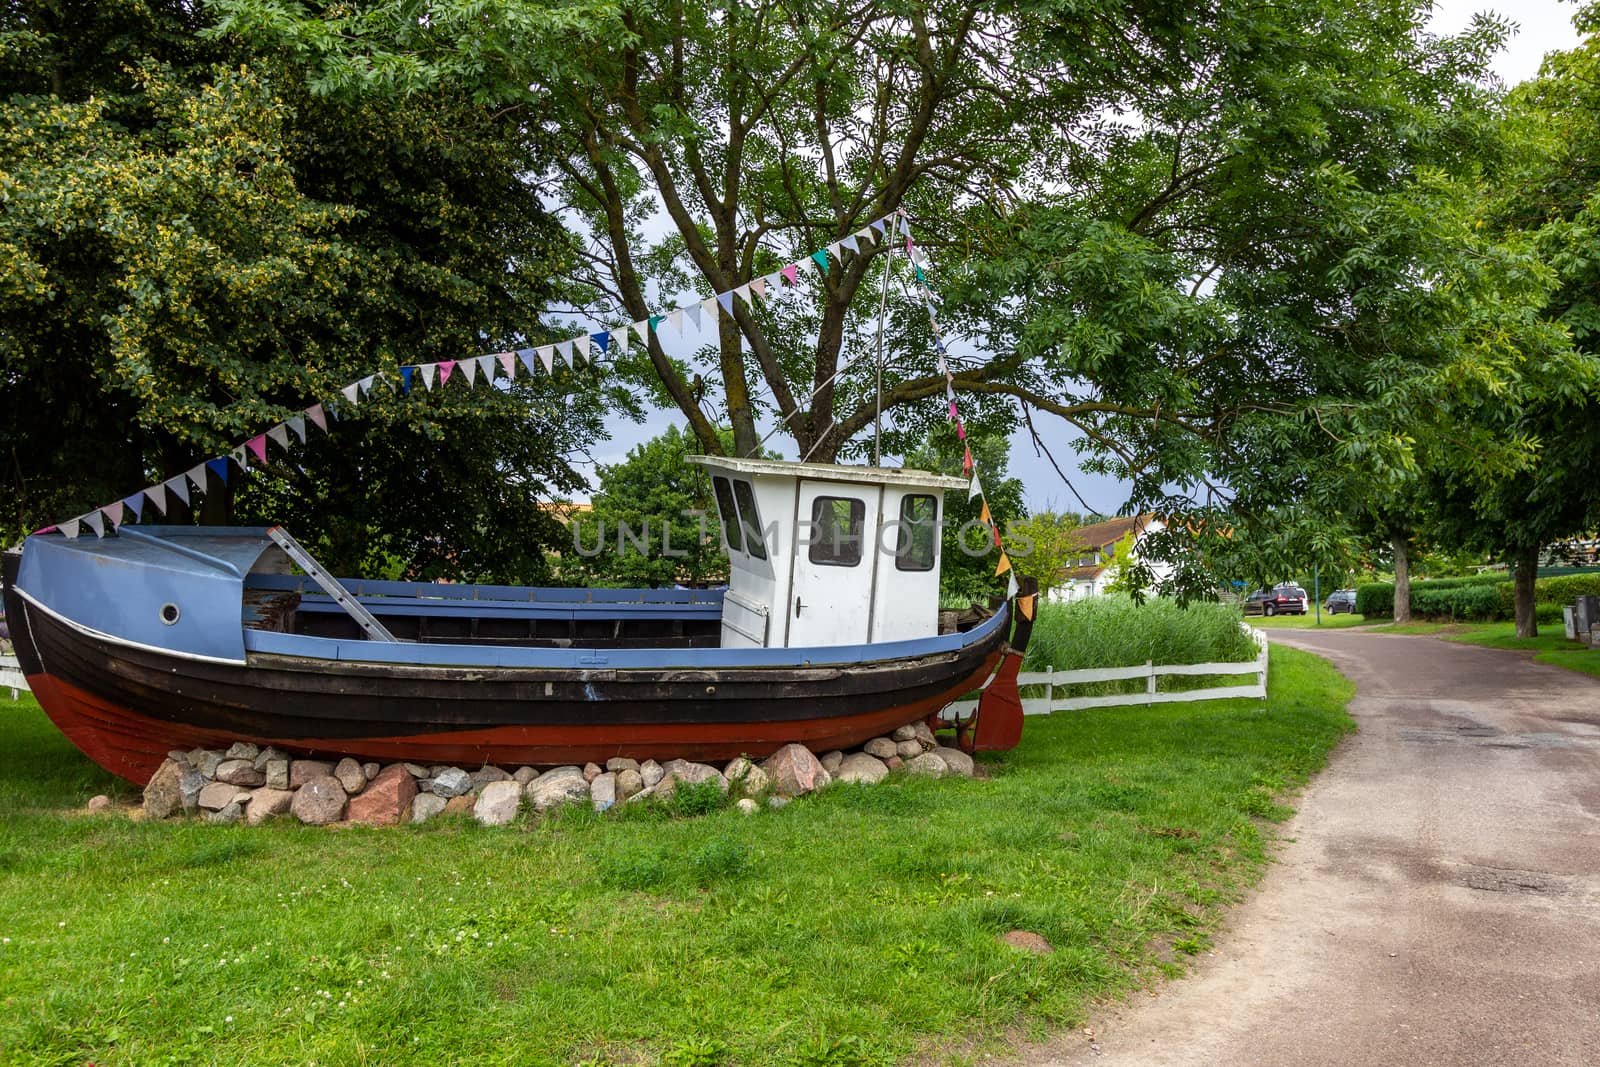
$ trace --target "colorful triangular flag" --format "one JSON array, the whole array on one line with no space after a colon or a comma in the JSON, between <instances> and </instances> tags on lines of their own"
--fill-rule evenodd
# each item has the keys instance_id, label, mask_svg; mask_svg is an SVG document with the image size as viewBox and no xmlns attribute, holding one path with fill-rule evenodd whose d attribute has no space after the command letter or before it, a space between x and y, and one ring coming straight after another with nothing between
<instances>
[{"instance_id":1,"label":"colorful triangular flag","mask_svg":"<svg viewBox=\"0 0 1600 1067\"><path fill-rule=\"evenodd\" d=\"M315 425L325 433L327 432L327 427L326 414L321 404L315 404L306 410L306 415L311 421Z\"/></svg>"},{"instance_id":2,"label":"colorful triangular flag","mask_svg":"<svg viewBox=\"0 0 1600 1067\"><path fill-rule=\"evenodd\" d=\"M1007 598L1015 598L1020 590L1014 569L1008 577L1007 590Z\"/></svg>"},{"instance_id":3,"label":"colorful triangular flag","mask_svg":"<svg viewBox=\"0 0 1600 1067\"><path fill-rule=\"evenodd\" d=\"M412 366L402 366L400 369L402 380L402 390L404 395L408 395L411 390L414 373L416 368Z\"/></svg>"},{"instance_id":4,"label":"colorful triangular flag","mask_svg":"<svg viewBox=\"0 0 1600 1067\"><path fill-rule=\"evenodd\" d=\"M289 432L286 424L280 423L267 431L267 438L277 444L285 451L289 451Z\"/></svg>"},{"instance_id":5,"label":"colorful triangular flag","mask_svg":"<svg viewBox=\"0 0 1600 1067\"><path fill-rule=\"evenodd\" d=\"M359 404L359 383L353 383L339 390L339 391L352 406Z\"/></svg>"},{"instance_id":6,"label":"colorful triangular flag","mask_svg":"<svg viewBox=\"0 0 1600 1067\"><path fill-rule=\"evenodd\" d=\"M516 375L515 370L517 364L515 355L510 352L499 353L495 356L508 379L515 380Z\"/></svg>"},{"instance_id":7,"label":"colorful triangular flag","mask_svg":"<svg viewBox=\"0 0 1600 1067\"><path fill-rule=\"evenodd\" d=\"M377 378L376 374L370 375L363 378L357 383L360 387L360 391L362 395L369 395Z\"/></svg>"},{"instance_id":8,"label":"colorful triangular flag","mask_svg":"<svg viewBox=\"0 0 1600 1067\"><path fill-rule=\"evenodd\" d=\"M463 376L466 383L469 388L474 384L476 373L479 368L475 359L465 359L456 361L456 368L462 371Z\"/></svg>"},{"instance_id":9,"label":"colorful triangular flag","mask_svg":"<svg viewBox=\"0 0 1600 1067\"><path fill-rule=\"evenodd\" d=\"M547 375L553 373L555 345L546 345L538 348L537 353Z\"/></svg>"},{"instance_id":10,"label":"colorful triangular flag","mask_svg":"<svg viewBox=\"0 0 1600 1067\"><path fill-rule=\"evenodd\" d=\"M615 357L620 359L626 357L630 344L629 339L630 335L628 327L625 326L619 330L610 331L610 340L615 349Z\"/></svg>"},{"instance_id":11,"label":"colorful triangular flag","mask_svg":"<svg viewBox=\"0 0 1600 1067\"><path fill-rule=\"evenodd\" d=\"M190 501L188 481L183 474L169 479L163 483L164 487L175 495L187 507Z\"/></svg>"},{"instance_id":12,"label":"colorful triangular flag","mask_svg":"<svg viewBox=\"0 0 1600 1067\"><path fill-rule=\"evenodd\" d=\"M165 516L167 511L165 490L163 486L159 485L147 488L142 492L150 504L155 506L159 514Z\"/></svg>"},{"instance_id":13,"label":"colorful triangular flag","mask_svg":"<svg viewBox=\"0 0 1600 1067\"><path fill-rule=\"evenodd\" d=\"M496 354L488 354L477 357L475 361L478 369L486 382L493 382L495 376Z\"/></svg>"},{"instance_id":14,"label":"colorful triangular flag","mask_svg":"<svg viewBox=\"0 0 1600 1067\"><path fill-rule=\"evenodd\" d=\"M749 285L749 291L757 298L766 299L768 283L765 278L752 279Z\"/></svg>"},{"instance_id":15,"label":"colorful triangular flag","mask_svg":"<svg viewBox=\"0 0 1600 1067\"><path fill-rule=\"evenodd\" d=\"M983 491L979 477L974 470L969 486L969 500L981 496Z\"/></svg>"},{"instance_id":16,"label":"colorful triangular flag","mask_svg":"<svg viewBox=\"0 0 1600 1067\"><path fill-rule=\"evenodd\" d=\"M601 356L609 354L611 339L611 335L609 331L600 331L590 335L590 340L599 349Z\"/></svg>"},{"instance_id":17,"label":"colorful triangular flag","mask_svg":"<svg viewBox=\"0 0 1600 1067\"><path fill-rule=\"evenodd\" d=\"M669 312L667 318L668 324L674 328L681 336L683 332L683 310L680 308Z\"/></svg>"},{"instance_id":18,"label":"colorful triangular flag","mask_svg":"<svg viewBox=\"0 0 1600 1067\"><path fill-rule=\"evenodd\" d=\"M252 453L256 455L259 462L264 466L267 461L266 455L267 451L265 434L249 439L244 446Z\"/></svg>"},{"instance_id":19,"label":"colorful triangular flag","mask_svg":"<svg viewBox=\"0 0 1600 1067\"><path fill-rule=\"evenodd\" d=\"M744 301L747 305L751 303L751 283L745 283L735 288L733 292L738 297Z\"/></svg>"},{"instance_id":20,"label":"colorful triangular flag","mask_svg":"<svg viewBox=\"0 0 1600 1067\"><path fill-rule=\"evenodd\" d=\"M186 474L187 479L202 493L208 492L207 471L209 463L201 463L190 469Z\"/></svg>"},{"instance_id":21,"label":"colorful triangular flag","mask_svg":"<svg viewBox=\"0 0 1600 1067\"><path fill-rule=\"evenodd\" d=\"M81 519L74 518L74 519L58 524L58 529L63 535L69 539L75 539L79 536Z\"/></svg>"},{"instance_id":22,"label":"colorful triangular flag","mask_svg":"<svg viewBox=\"0 0 1600 1067\"><path fill-rule=\"evenodd\" d=\"M456 361L452 360L438 362L439 380L440 387L445 386L456 367Z\"/></svg>"},{"instance_id":23,"label":"colorful triangular flag","mask_svg":"<svg viewBox=\"0 0 1600 1067\"><path fill-rule=\"evenodd\" d=\"M660 324L665 320L666 316L658 315L653 315L648 318L648 326L649 330L659 333Z\"/></svg>"},{"instance_id":24,"label":"colorful triangular flag","mask_svg":"<svg viewBox=\"0 0 1600 1067\"><path fill-rule=\"evenodd\" d=\"M228 482L229 470L227 457L219 457L205 462L206 468L220 479L225 486Z\"/></svg>"},{"instance_id":25,"label":"colorful triangular flag","mask_svg":"<svg viewBox=\"0 0 1600 1067\"><path fill-rule=\"evenodd\" d=\"M104 518L98 510L81 517L83 522L89 525L98 537L104 537L105 533Z\"/></svg>"},{"instance_id":26,"label":"colorful triangular flag","mask_svg":"<svg viewBox=\"0 0 1600 1067\"><path fill-rule=\"evenodd\" d=\"M144 501L143 493L140 492L123 499L120 503L127 510L133 513L133 521L136 523L142 519L142 509Z\"/></svg>"},{"instance_id":27,"label":"colorful triangular flag","mask_svg":"<svg viewBox=\"0 0 1600 1067\"><path fill-rule=\"evenodd\" d=\"M826 251L819 250L811 254L809 258L817 263L824 275L828 274L829 266L828 255Z\"/></svg>"},{"instance_id":28,"label":"colorful triangular flag","mask_svg":"<svg viewBox=\"0 0 1600 1067\"><path fill-rule=\"evenodd\" d=\"M119 501L99 509L111 522L114 528L118 528L124 520L124 506L123 502Z\"/></svg>"},{"instance_id":29,"label":"colorful triangular flag","mask_svg":"<svg viewBox=\"0 0 1600 1067\"><path fill-rule=\"evenodd\" d=\"M859 244L855 235L844 237L839 243L840 246L848 249L855 254L860 252Z\"/></svg>"},{"instance_id":30,"label":"colorful triangular flag","mask_svg":"<svg viewBox=\"0 0 1600 1067\"><path fill-rule=\"evenodd\" d=\"M1007 554L1002 549L995 574L997 577L1001 574L1011 570L1011 563Z\"/></svg>"},{"instance_id":31,"label":"colorful triangular flag","mask_svg":"<svg viewBox=\"0 0 1600 1067\"><path fill-rule=\"evenodd\" d=\"M433 389L435 381L439 372L439 364L435 363L426 363L419 365L419 368L424 388L430 391Z\"/></svg>"},{"instance_id":32,"label":"colorful triangular flag","mask_svg":"<svg viewBox=\"0 0 1600 1067\"><path fill-rule=\"evenodd\" d=\"M786 279L791 287L798 285L798 263L794 263L783 267L779 273Z\"/></svg>"},{"instance_id":33,"label":"colorful triangular flag","mask_svg":"<svg viewBox=\"0 0 1600 1067\"><path fill-rule=\"evenodd\" d=\"M702 305L697 303L686 306L685 310L691 322L697 330L700 328L701 322Z\"/></svg>"},{"instance_id":34,"label":"colorful triangular flag","mask_svg":"<svg viewBox=\"0 0 1600 1067\"><path fill-rule=\"evenodd\" d=\"M716 299L721 308L731 317L733 316L733 305L734 293L730 290L729 292L719 293Z\"/></svg>"},{"instance_id":35,"label":"colorful triangular flag","mask_svg":"<svg viewBox=\"0 0 1600 1067\"><path fill-rule=\"evenodd\" d=\"M530 347L517 350L515 354L526 368L530 376L534 376L534 361L536 357L536 352L534 348Z\"/></svg>"},{"instance_id":36,"label":"colorful triangular flag","mask_svg":"<svg viewBox=\"0 0 1600 1067\"><path fill-rule=\"evenodd\" d=\"M569 340L555 344L555 349L558 355L570 366L575 365L573 359L573 341Z\"/></svg>"},{"instance_id":37,"label":"colorful triangular flag","mask_svg":"<svg viewBox=\"0 0 1600 1067\"><path fill-rule=\"evenodd\" d=\"M245 446L241 446L231 451L228 455L241 469L246 471L250 469L248 458L249 454Z\"/></svg>"},{"instance_id":38,"label":"colorful triangular flag","mask_svg":"<svg viewBox=\"0 0 1600 1067\"><path fill-rule=\"evenodd\" d=\"M716 324L721 313L721 305L718 297L712 297L700 302L700 306L705 314L709 317L707 325L712 325Z\"/></svg>"}]
</instances>

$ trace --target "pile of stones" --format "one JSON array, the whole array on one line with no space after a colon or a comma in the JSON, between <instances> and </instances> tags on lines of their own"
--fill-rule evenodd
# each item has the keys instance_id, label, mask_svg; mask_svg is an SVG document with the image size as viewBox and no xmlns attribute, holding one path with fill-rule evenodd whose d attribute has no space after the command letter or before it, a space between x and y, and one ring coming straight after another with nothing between
<instances>
[{"instance_id":1,"label":"pile of stones","mask_svg":"<svg viewBox=\"0 0 1600 1067\"><path fill-rule=\"evenodd\" d=\"M676 759L662 763L615 757L600 765L558 767L541 772L526 766L511 772L491 765L472 770L451 766L300 759L278 749L239 741L226 750L171 751L145 788L142 805L146 818L159 819L195 813L212 822L256 824L275 816L289 815L309 825L420 823L443 813L466 813L485 825L509 824L525 805L538 814L565 804L588 803L597 811L672 795L681 784L713 783L723 793L738 796L737 806L748 814L758 811L763 801L772 808L836 782L874 784L896 771L933 777L974 775L973 759L958 749L942 747L925 724L918 722L866 743L859 751L815 754L800 744L788 744L759 763L740 756L722 768Z\"/></svg>"}]
</instances>

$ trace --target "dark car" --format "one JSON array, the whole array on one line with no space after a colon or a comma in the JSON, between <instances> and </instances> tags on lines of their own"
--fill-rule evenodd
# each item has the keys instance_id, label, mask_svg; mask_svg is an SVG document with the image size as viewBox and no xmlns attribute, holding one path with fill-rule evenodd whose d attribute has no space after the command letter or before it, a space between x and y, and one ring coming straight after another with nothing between
<instances>
[{"instance_id":1,"label":"dark car","mask_svg":"<svg viewBox=\"0 0 1600 1067\"><path fill-rule=\"evenodd\" d=\"M1355 613L1356 593L1354 589L1337 590L1329 595L1324 604L1324 609L1331 614L1348 613Z\"/></svg>"},{"instance_id":2,"label":"dark car","mask_svg":"<svg viewBox=\"0 0 1600 1067\"><path fill-rule=\"evenodd\" d=\"M1250 594L1243 603L1244 614L1260 614L1267 617L1283 614L1306 614L1308 599L1304 590L1298 586L1291 583L1284 583L1267 590L1258 590Z\"/></svg>"}]
</instances>

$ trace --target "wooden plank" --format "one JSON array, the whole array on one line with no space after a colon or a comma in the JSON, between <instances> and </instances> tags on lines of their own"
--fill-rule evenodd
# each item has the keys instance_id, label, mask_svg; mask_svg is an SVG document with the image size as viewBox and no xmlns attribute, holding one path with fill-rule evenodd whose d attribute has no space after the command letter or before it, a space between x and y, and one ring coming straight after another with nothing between
<instances>
[{"instance_id":1,"label":"wooden plank","mask_svg":"<svg viewBox=\"0 0 1600 1067\"><path fill-rule=\"evenodd\" d=\"M1102 696L1061 699L1054 702L1052 711L1068 711L1092 708L1126 706L1141 706L1149 704L1175 703L1234 698L1265 698L1264 687L1256 685L1149 694L1114 694Z\"/></svg>"},{"instance_id":2,"label":"wooden plank","mask_svg":"<svg viewBox=\"0 0 1600 1067\"><path fill-rule=\"evenodd\" d=\"M1185 665L1156 666L1154 670L1157 675L1237 675L1257 673L1261 668L1259 660L1225 663L1208 663Z\"/></svg>"},{"instance_id":3,"label":"wooden plank","mask_svg":"<svg viewBox=\"0 0 1600 1067\"><path fill-rule=\"evenodd\" d=\"M13 656L0 656L0 689L9 689L15 691L25 691L29 689L25 675L21 672L18 659Z\"/></svg>"}]
</instances>

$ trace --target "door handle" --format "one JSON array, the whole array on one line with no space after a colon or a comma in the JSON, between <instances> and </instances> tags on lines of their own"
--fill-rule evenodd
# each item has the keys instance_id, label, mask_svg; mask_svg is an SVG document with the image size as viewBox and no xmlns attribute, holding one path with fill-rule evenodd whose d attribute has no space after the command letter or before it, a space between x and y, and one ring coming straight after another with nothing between
<instances>
[{"instance_id":1,"label":"door handle","mask_svg":"<svg viewBox=\"0 0 1600 1067\"><path fill-rule=\"evenodd\" d=\"M795 615L797 618L801 615L802 603L800 595L795 597Z\"/></svg>"}]
</instances>

